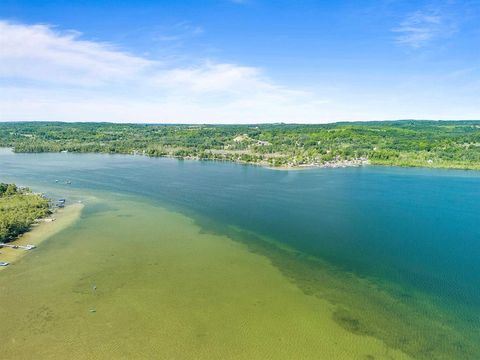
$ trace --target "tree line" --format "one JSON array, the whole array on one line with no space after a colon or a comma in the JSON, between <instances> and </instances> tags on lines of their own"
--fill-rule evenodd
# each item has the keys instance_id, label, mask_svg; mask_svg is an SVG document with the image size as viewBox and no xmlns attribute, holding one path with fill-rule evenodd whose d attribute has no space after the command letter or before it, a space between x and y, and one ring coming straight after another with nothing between
<instances>
[{"instance_id":1,"label":"tree line","mask_svg":"<svg viewBox=\"0 0 480 360\"><path fill-rule=\"evenodd\" d=\"M156 125L134 124L30 122L14 123L0 123L0 146L11 147L17 152L89 152L135 154L203 159L237 161L273 166L296 166L306 164L323 164L329 162L366 158L371 164L480 169L480 121L403 121L341 123L317 125L285 124L235 125Z\"/></svg>"},{"instance_id":2,"label":"tree line","mask_svg":"<svg viewBox=\"0 0 480 360\"><path fill-rule=\"evenodd\" d=\"M43 218L50 214L49 201L41 196L34 194L27 188L20 188L13 184L0 183L0 242L7 242L13 240L25 232L28 231L36 219Z\"/></svg>"}]
</instances>

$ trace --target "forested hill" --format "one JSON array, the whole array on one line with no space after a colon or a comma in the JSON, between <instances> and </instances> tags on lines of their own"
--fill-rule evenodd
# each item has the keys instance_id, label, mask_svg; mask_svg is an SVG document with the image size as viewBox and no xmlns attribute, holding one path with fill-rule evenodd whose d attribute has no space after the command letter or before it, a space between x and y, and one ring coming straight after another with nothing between
<instances>
[{"instance_id":1,"label":"forested hill","mask_svg":"<svg viewBox=\"0 0 480 360\"><path fill-rule=\"evenodd\" d=\"M38 195L31 193L28 189L20 188L13 184L8 184L0 183L0 242L7 242L14 239L19 235L27 231L35 220L47 216L50 212L48 200Z\"/></svg>"},{"instance_id":2,"label":"forested hill","mask_svg":"<svg viewBox=\"0 0 480 360\"><path fill-rule=\"evenodd\" d=\"M292 167L305 165L322 166L326 165L337 166L362 163L367 159L372 164L480 169L480 121L404 121L342 123L319 125L299 125L273 124L251 125L155 125L133 124L29 122L17 123L0 123L0 147L13 147L15 152L91 152L137 154L153 156L173 156L183 158L211 159L237 161L272 166Z\"/></svg>"}]
</instances>

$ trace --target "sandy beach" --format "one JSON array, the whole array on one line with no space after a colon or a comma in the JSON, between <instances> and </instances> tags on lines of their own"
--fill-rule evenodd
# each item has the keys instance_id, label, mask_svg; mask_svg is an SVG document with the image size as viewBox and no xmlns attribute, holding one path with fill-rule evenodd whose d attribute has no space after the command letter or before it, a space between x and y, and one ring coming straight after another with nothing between
<instances>
[{"instance_id":1,"label":"sandy beach","mask_svg":"<svg viewBox=\"0 0 480 360\"><path fill-rule=\"evenodd\" d=\"M63 209L59 209L48 218L56 221L47 221L43 220L39 223L33 225L31 230L20 237L16 240L9 243L11 245L22 245L24 246L29 244L37 246L50 237L66 228L79 219L84 205L79 203L78 203L67 206ZM0 248L0 261L7 262L11 265L4 267L0 267L0 271L7 269L12 266L13 263L23 256L33 251L37 251L34 249L30 250L18 249L7 247Z\"/></svg>"}]
</instances>

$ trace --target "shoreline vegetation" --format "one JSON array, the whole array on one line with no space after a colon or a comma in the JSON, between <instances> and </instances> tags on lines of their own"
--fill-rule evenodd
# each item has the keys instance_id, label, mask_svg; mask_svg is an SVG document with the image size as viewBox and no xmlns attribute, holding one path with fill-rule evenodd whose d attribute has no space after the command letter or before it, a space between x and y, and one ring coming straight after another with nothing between
<instances>
[{"instance_id":1,"label":"shoreline vegetation","mask_svg":"<svg viewBox=\"0 0 480 360\"><path fill-rule=\"evenodd\" d=\"M0 147L10 147L17 153L60 152L126 154L201 160L216 160L258 165L278 169L329 168L359 166L368 164L377 165L480 170L480 121L439 121L401 120L397 121L340 123L318 125L280 124L238 125L170 125L91 123L31 122L0 123Z\"/></svg>"},{"instance_id":2,"label":"shoreline vegetation","mask_svg":"<svg viewBox=\"0 0 480 360\"><path fill-rule=\"evenodd\" d=\"M54 235L67 228L78 220L85 205L78 203L74 204L68 205L64 208L56 210L54 219L56 221L41 221L33 224L30 230L12 242L12 244L19 246L25 246L29 244L35 245L37 247L43 242ZM0 250L0 261L8 262L10 264L14 263L29 252L17 249L5 247ZM8 267L0 267L0 271Z\"/></svg>"},{"instance_id":3,"label":"shoreline vegetation","mask_svg":"<svg viewBox=\"0 0 480 360\"><path fill-rule=\"evenodd\" d=\"M29 188L18 187L14 184L0 183L0 243L7 243L12 241L21 236L30 229L33 224L49 216L52 212L49 200L40 194L32 193Z\"/></svg>"},{"instance_id":4,"label":"shoreline vegetation","mask_svg":"<svg viewBox=\"0 0 480 360\"><path fill-rule=\"evenodd\" d=\"M0 270L4 268L22 256L26 251L35 248L39 243L67 226L79 216L82 206L81 204L71 205L64 209L57 209L52 206L50 200L41 194L32 193L30 189L22 187L18 187L14 184L10 184L0 183L0 264L1 262Z\"/></svg>"}]
</instances>

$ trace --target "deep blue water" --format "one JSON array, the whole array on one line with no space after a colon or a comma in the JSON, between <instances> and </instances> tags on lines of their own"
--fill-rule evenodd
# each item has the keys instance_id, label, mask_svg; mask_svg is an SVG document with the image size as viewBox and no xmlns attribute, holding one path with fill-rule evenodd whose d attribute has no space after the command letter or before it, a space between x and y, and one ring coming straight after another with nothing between
<instances>
[{"instance_id":1,"label":"deep blue water","mask_svg":"<svg viewBox=\"0 0 480 360\"><path fill-rule=\"evenodd\" d=\"M13 181L40 189L54 185L56 179L72 181L71 187L85 191L102 189L116 192L137 194L154 201L258 233L325 260L339 268L350 271L360 276L383 279L432 294L442 301L480 309L480 173L472 171L417 169L374 167L296 171L277 171L258 167L216 162L204 162L116 155L78 154L13 154L4 151L0 155L0 182ZM68 186L60 183L59 188Z\"/></svg>"}]
</instances>

